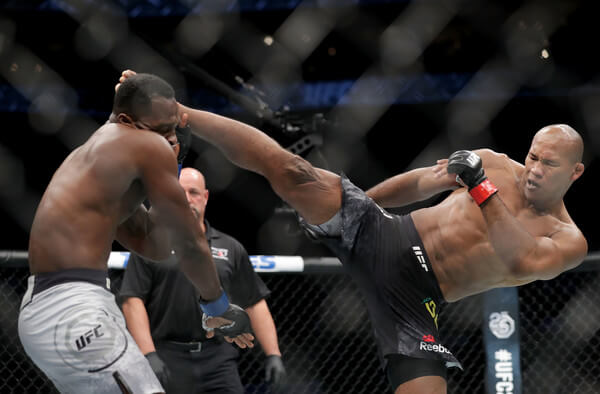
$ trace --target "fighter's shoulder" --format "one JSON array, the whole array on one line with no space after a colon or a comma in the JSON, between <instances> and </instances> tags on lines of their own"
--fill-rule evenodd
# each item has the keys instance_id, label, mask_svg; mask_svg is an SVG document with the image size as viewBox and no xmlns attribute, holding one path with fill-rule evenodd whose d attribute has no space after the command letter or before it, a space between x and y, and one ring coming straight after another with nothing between
<instances>
[{"instance_id":1,"label":"fighter's shoulder","mask_svg":"<svg viewBox=\"0 0 600 394\"><path fill-rule=\"evenodd\" d=\"M557 227L558 230L565 232L569 234L575 238L580 238L585 240L584 234L571 217L563 203L562 208L558 214L552 215L556 220L559 224Z\"/></svg>"},{"instance_id":2,"label":"fighter's shoulder","mask_svg":"<svg viewBox=\"0 0 600 394\"><path fill-rule=\"evenodd\" d=\"M119 146L119 149L134 157L138 156L144 158L157 160L163 154L171 153L172 149L166 139L157 133L147 130L135 129L128 126L116 123L109 123L100 128L103 132L114 137L109 139L114 143Z\"/></svg>"},{"instance_id":3,"label":"fighter's shoulder","mask_svg":"<svg viewBox=\"0 0 600 394\"><path fill-rule=\"evenodd\" d=\"M547 236L554 240L557 244L561 250L568 251L566 254L571 256L570 261L582 261L588 253L588 243L583 233L571 219L565 221L559 219L560 224L554 227L553 232Z\"/></svg>"},{"instance_id":4,"label":"fighter's shoulder","mask_svg":"<svg viewBox=\"0 0 600 394\"><path fill-rule=\"evenodd\" d=\"M500 153L488 148L484 148L473 151L481 157L484 167L489 168L514 168L522 165L513 160L507 155L503 153Z\"/></svg>"},{"instance_id":5,"label":"fighter's shoulder","mask_svg":"<svg viewBox=\"0 0 600 394\"><path fill-rule=\"evenodd\" d=\"M482 148L480 149L476 149L474 152L481 157L482 161L483 161L484 165L492 165L500 163L504 164L509 157L505 154L497 152L489 148Z\"/></svg>"}]
</instances>

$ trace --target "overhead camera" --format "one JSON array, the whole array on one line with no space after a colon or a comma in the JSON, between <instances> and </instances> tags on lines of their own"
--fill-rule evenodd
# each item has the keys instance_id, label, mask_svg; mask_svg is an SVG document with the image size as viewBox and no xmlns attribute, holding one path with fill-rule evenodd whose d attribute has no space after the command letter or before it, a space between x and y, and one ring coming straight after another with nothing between
<instances>
[{"instance_id":1,"label":"overhead camera","mask_svg":"<svg viewBox=\"0 0 600 394\"><path fill-rule=\"evenodd\" d=\"M266 94L255 86L246 82L240 77L236 75L235 79L243 89L246 96L248 96L255 102L256 108L251 108L252 112L256 113L261 123L261 127L278 134L288 141L294 141L285 147L293 153L300 155L304 154L314 147L321 147L323 140L323 134L326 129L331 126L329 122L325 117L323 113L317 113L305 114L297 112L292 112L289 105L284 105L278 110L272 110L265 100Z\"/></svg>"}]
</instances>

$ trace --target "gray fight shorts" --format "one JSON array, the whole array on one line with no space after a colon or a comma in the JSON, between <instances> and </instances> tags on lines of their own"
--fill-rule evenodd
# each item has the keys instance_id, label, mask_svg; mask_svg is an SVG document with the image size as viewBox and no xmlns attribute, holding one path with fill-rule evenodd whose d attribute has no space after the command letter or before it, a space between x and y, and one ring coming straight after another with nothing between
<instances>
[{"instance_id":1,"label":"gray fight shorts","mask_svg":"<svg viewBox=\"0 0 600 394\"><path fill-rule=\"evenodd\" d=\"M52 381L61 393L120 393L129 391L133 393L160 393L164 391L153 371L126 328L125 320L115 301L114 295L106 288L106 272L91 270L67 270L45 275L45 282L34 276L28 277L28 289L22 301L18 322L18 331L21 342L27 354L34 362ZM77 281L77 272L90 271L97 278L103 274L104 288L96 281ZM64 276L67 271L71 272L71 278L65 281Z\"/></svg>"}]
</instances>

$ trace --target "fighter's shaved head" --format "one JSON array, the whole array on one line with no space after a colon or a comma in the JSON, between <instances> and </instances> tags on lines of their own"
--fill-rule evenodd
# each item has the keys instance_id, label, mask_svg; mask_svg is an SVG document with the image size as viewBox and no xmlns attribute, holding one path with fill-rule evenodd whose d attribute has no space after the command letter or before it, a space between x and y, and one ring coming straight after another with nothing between
<instances>
[{"instance_id":1,"label":"fighter's shaved head","mask_svg":"<svg viewBox=\"0 0 600 394\"><path fill-rule=\"evenodd\" d=\"M534 137L533 141L542 138L549 138L556 139L556 143L561 146L563 152L571 161L573 163L581 162L583 157L584 145L582 137L577 131L567 124L553 124L545 127L538 131Z\"/></svg>"}]
</instances>

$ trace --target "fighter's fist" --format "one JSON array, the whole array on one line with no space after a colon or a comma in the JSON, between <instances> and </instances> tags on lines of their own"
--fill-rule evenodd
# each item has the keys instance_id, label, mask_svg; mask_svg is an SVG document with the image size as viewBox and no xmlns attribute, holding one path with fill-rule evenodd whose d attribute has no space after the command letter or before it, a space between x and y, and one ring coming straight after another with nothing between
<instances>
[{"instance_id":1,"label":"fighter's fist","mask_svg":"<svg viewBox=\"0 0 600 394\"><path fill-rule=\"evenodd\" d=\"M252 331L249 317L245 310L234 304L230 304L226 311L222 315L212 317L205 314L203 316L203 328L206 330L214 330L219 334L231 337L235 337L244 333L249 333ZM216 326L214 325L220 323L220 325Z\"/></svg>"},{"instance_id":2,"label":"fighter's fist","mask_svg":"<svg viewBox=\"0 0 600 394\"><path fill-rule=\"evenodd\" d=\"M448 173L456 174L460 179L460 181L470 189L471 189L478 185L482 182L487 179L487 178L482 167L482 160L476 153L466 150L460 150L455 152L449 157L447 169Z\"/></svg>"},{"instance_id":3,"label":"fighter's fist","mask_svg":"<svg viewBox=\"0 0 600 394\"><path fill-rule=\"evenodd\" d=\"M128 69L128 70L123 71L120 78L119 79L119 84L118 82L115 86L115 93L119 88L121 83L123 82L129 77L133 75L136 75L136 72Z\"/></svg>"},{"instance_id":4,"label":"fighter's fist","mask_svg":"<svg viewBox=\"0 0 600 394\"><path fill-rule=\"evenodd\" d=\"M235 342L240 348L253 347L252 341L254 338L251 333L251 325L249 317L245 310L234 304L230 304L224 291L217 300L210 302L200 302L200 306L203 312L202 325L207 332L207 337L210 338L217 334L223 335L228 342Z\"/></svg>"},{"instance_id":5,"label":"fighter's fist","mask_svg":"<svg viewBox=\"0 0 600 394\"><path fill-rule=\"evenodd\" d=\"M479 206L499 190L488 180L483 170L481 158L474 152L466 150L460 150L455 152L449 157L447 169L448 173L456 174L458 180L468 187L470 194Z\"/></svg>"}]
</instances>

